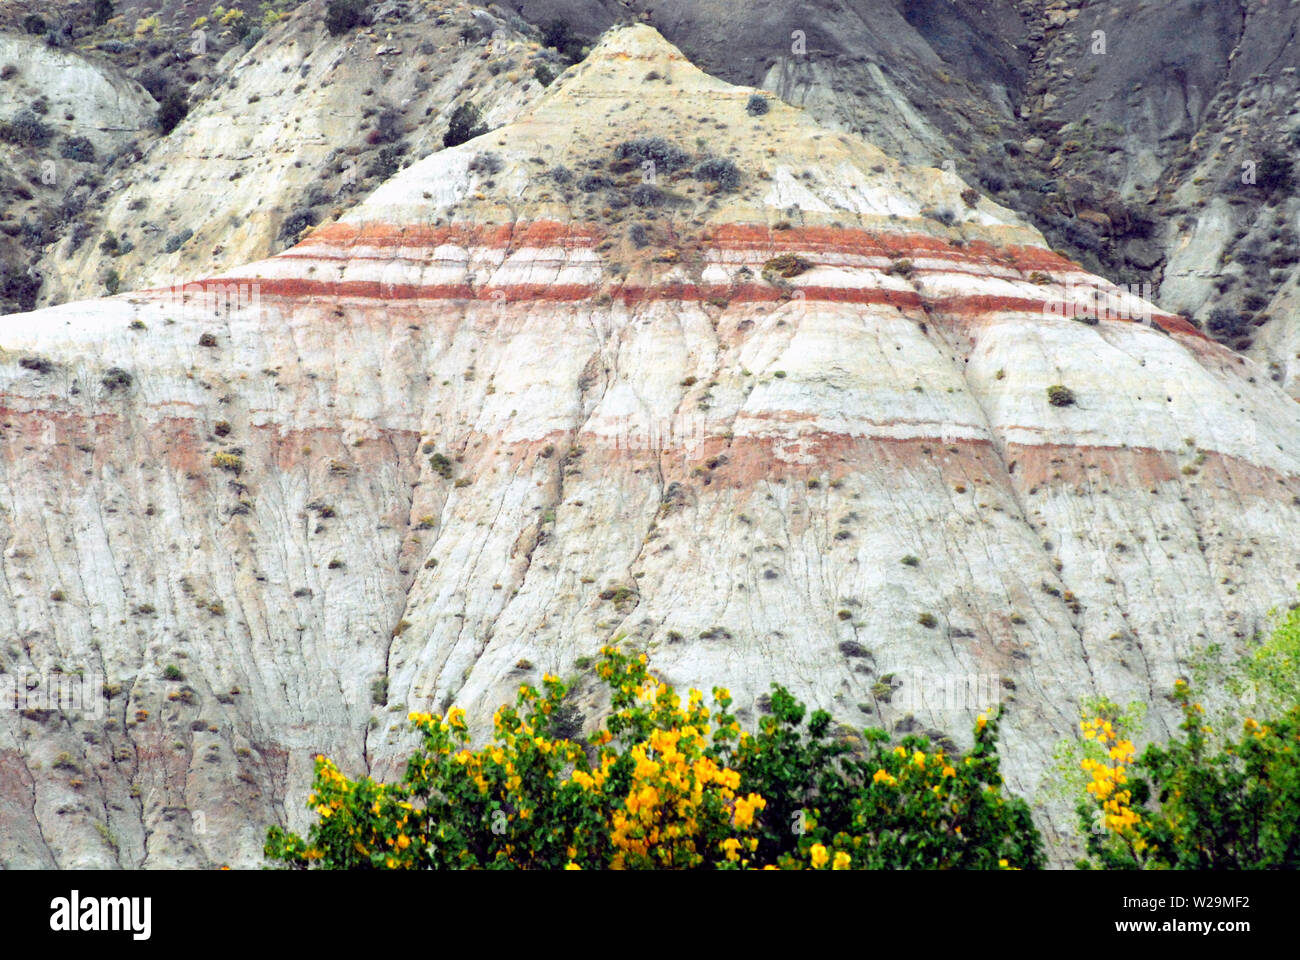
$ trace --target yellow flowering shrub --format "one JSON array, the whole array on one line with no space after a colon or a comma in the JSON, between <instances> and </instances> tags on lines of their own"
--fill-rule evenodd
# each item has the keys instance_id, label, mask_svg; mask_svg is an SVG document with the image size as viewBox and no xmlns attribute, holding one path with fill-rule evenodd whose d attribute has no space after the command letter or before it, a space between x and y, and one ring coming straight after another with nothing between
<instances>
[{"instance_id":1,"label":"yellow flowering shrub","mask_svg":"<svg viewBox=\"0 0 1300 960\"><path fill-rule=\"evenodd\" d=\"M1300 705L1293 705L1275 721L1261 723L1250 716L1239 722L1241 733L1234 737L1218 737L1187 682L1179 679L1172 694L1184 717L1177 735L1164 745L1150 744L1140 756L1114 716L1113 704L1103 700L1085 715L1080 727L1086 750L1079 764L1087 775L1085 794L1077 807L1088 856L1078 866L1119 869L1247 869L1300 868Z\"/></svg>"},{"instance_id":2,"label":"yellow flowering shrub","mask_svg":"<svg viewBox=\"0 0 1300 960\"><path fill-rule=\"evenodd\" d=\"M819 710L802 729L804 709L786 690L775 686L772 712L755 735L740 730L727 689L713 688L711 708L694 689L684 703L674 690L649 672L644 654L634 657L607 646L595 669L611 691L611 713L585 746L555 734L567 687L548 674L541 690L522 685L514 706L497 709L490 741L473 750L464 712L454 706L445 717L414 712L409 719L422 736L401 782L388 785L345 778L328 759L318 758L310 804L317 817L305 837L270 827L265 850L268 859L295 868L685 869L927 867L1039 867L1042 846L1022 800L1004 795L995 757L996 713L978 719L975 748L963 757L951 757L913 736L891 749L884 731L863 730L869 748L862 752L826 736L830 717Z\"/></svg>"},{"instance_id":3,"label":"yellow flowering shrub","mask_svg":"<svg viewBox=\"0 0 1300 960\"><path fill-rule=\"evenodd\" d=\"M772 714L761 721L759 733L738 743L732 762L743 780L767 799L756 858L784 869L1013 869L1040 867L1043 863L1041 840L1025 801L1004 791L996 750L999 708L976 717L973 749L959 756L931 746L924 737L909 736L891 747L889 735L878 729L863 730L861 741L827 738L830 715L817 710L804 722L805 708L779 686L772 695Z\"/></svg>"}]
</instances>

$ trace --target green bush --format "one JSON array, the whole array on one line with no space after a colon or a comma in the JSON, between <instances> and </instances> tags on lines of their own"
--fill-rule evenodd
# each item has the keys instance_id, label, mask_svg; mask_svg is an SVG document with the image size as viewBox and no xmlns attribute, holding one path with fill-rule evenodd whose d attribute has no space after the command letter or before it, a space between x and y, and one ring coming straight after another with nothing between
<instances>
[{"instance_id":1,"label":"green bush","mask_svg":"<svg viewBox=\"0 0 1300 960\"><path fill-rule=\"evenodd\" d=\"M473 157L467 167L468 171L482 174L486 176L491 176L501 171L503 167L503 163L497 154L490 152L480 152Z\"/></svg>"},{"instance_id":2,"label":"green bush","mask_svg":"<svg viewBox=\"0 0 1300 960\"><path fill-rule=\"evenodd\" d=\"M404 128L402 114L397 110L391 107L385 107L377 116L373 128L367 138L367 142L371 144L380 144L396 142L400 137Z\"/></svg>"},{"instance_id":3,"label":"green bush","mask_svg":"<svg viewBox=\"0 0 1300 960\"><path fill-rule=\"evenodd\" d=\"M90 140L82 136L72 136L64 139L60 147L60 157L78 162L92 163L95 159L95 153L93 145Z\"/></svg>"},{"instance_id":4,"label":"green bush","mask_svg":"<svg viewBox=\"0 0 1300 960\"><path fill-rule=\"evenodd\" d=\"M630 196L632 203L640 207L662 207L666 201L666 195L654 185L647 183L642 183L633 188Z\"/></svg>"},{"instance_id":5,"label":"green bush","mask_svg":"<svg viewBox=\"0 0 1300 960\"><path fill-rule=\"evenodd\" d=\"M451 479L453 468L452 462L446 455L439 453L435 453L429 457L430 466L432 470L444 479Z\"/></svg>"},{"instance_id":6,"label":"green bush","mask_svg":"<svg viewBox=\"0 0 1300 960\"><path fill-rule=\"evenodd\" d=\"M1231 339L1239 336L1248 330L1249 318L1238 311L1224 305L1214 307L1208 318L1207 328L1210 333L1220 339Z\"/></svg>"},{"instance_id":7,"label":"green bush","mask_svg":"<svg viewBox=\"0 0 1300 960\"><path fill-rule=\"evenodd\" d=\"M1273 148L1265 149L1256 167L1255 187L1267 195L1274 196L1285 196L1294 192L1295 184L1292 159L1286 152Z\"/></svg>"},{"instance_id":8,"label":"green bush","mask_svg":"<svg viewBox=\"0 0 1300 960\"><path fill-rule=\"evenodd\" d=\"M1075 404L1075 397L1072 391L1068 388L1062 385L1052 385L1047 388L1047 396L1049 401L1053 406L1064 407Z\"/></svg>"},{"instance_id":9,"label":"green bush","mask_svg":"<svg viewBox=\"0 0 1300 960\"><path fill-rule=\"evenodd\" d=\"M279 238L283 241L292 243L296 241L303 230L315 225L318 216L309 208L297 210L288 215L282 223L279 233Z\"/></svg>"},{"instance_id":10,"label":"green bush","mask_svg":"<svg viewBox=\"0 0 1300 960\"><path fill-rule=\"evenodd\" d=\"M8 123L0 124L0 139L20 146L43 147L49 142L53 134L51 128L41 120L35 112L25 107L18 111Z\"/></svg>"},{"instance_id":11,"label":"green bush","mask_svg":"<svg viewBox=\"0 0 1300 960\"><path fill-rule=\"evenodd\" d=\"M542 41L543 45L557 50L570 64L579 62L583 57L583 52L586 41L574 33L566 20L556 18L550 21L542 30Z\"/></svg>"},{"instance_id":12,"label":"green bush","mask_svg":"<svg viewBox=\"0 0 1300 960\"><path fill-rule=\"evenodd\" d=\"M787 253L772 258L765 262L762 269L762 273L765 278L772 275L787 279L792 278L806 272L812 268L813 264L801 256L791 253Z\"/></svg>"},{"instance_id":13,"label":"green bush","mask_svg":"<svg viewBox=\"0 0 1300 960\"><path fill-rule=\"evenodd\" d=\"M403 143L385 145L376 154L366 171L368 176L376 176L385 179L395 174L401 167L401 158L407 146Z\"/></svg>"},{"instance_id":14,"label":"green bush","mask_svg":"<svg viewBox=\"0 0 1300 960\"><path fill-rule=\"evenodd\" d=\"M1152 744L1138 757L1132 743L1102 709L1082 723L1084 736L1102 749L1080 761L1090 778L1077 810L1086 839L1087 858L1078 864L1082 868L1223 870L1300 868L1300 759L1300 703L1265 723L1248 716L1240 724L1240 734L1214 746L1214 730L1206 721L1202 704L1193 701L1190 685L1180 679L1173 694L1183 713L1182 733L1165 745Z\"/></svg>"},{"instance_id":15,"label":"green bush","mask_svg":"<svg viewBox=\"0 0 1300 960\"><path fill-rule=\"evenodd\" d=\"M1004 791L996 750L997 711L977 717L972 750L952 757L923 738L910 735L893 747L882 729L831 738L829 713L812 713L775 683L757 733L742 732L726 689L714 688L712 710L694 690L686 702L647 669L645 656L633 657L606 646L596 670L611 691L611 713L586 748L572 740L582 721L565 700L566 686L548 674L540 690L524 684L513 706L496 710L491 741L473 750L463 709L452 707L445 718L417 712L409 716L422 741L397 784L348 779L327 759L319 756L309 806L317 815L305 838L271 826L265 847L267 859L292 868L363 869L638 869L679 868L760 869L1036 868L1043 864L1042 844L1024 801Z\"/></svg>"},{"instance_id":16,"label":"green bush","mask_svg":"<svg viewBox=\"0 0 1300 960\"><path fill-rule=\"evenodd\" d=\"M709 158L698 165L693 174L696 179L716 183L719 190L725 192L735 190L740 184L740 172L738 167L730 160L723 158Z\"/></svg>"},{"instance_id":17,"label":"green bush","mask_svg":"<svg viewBox=\"0 0 1300 960\"><path fill-rule=\"evenodd\" d=\"M133 383L133 376L127 371L117 367L108 369L100 380L105 389L111 392L121 389L128 389Z\"/></svg>"},{"instance_id":18,"label":"green bush","mask_svg":"<svg viewBox=\"0 0 1300 960\"><path fill-rule=\"evenodd\" d=\"M468 101L459 105L450 117L448 129L443 139L444 147L453 147L482 135L487 132L487 128L481 121L480 112L477 106Z\"/></svg>"},{"instance_id":19,"label":"green bush","mask_svg":"<svg viewBox=\"0 0 1300 960\"><path fill-rule=\"evenodd\" d=\"M186 95L180 91L173 90L167 93L160 104L157 114L157 119L162 135L166 136L183 120L188 113L189 107Z\"/></svg>"},{"instance_id":20,"label":"green bush","mask_svg":"<svg viewBox=\"0 0 1300 960\"><path fill-rule=\"evenodd\" d=\"M1083 753L1076 766L1086 774L1077 785L1079 825L1086 838L1086 857L1080 867L1136 869L1295 869L1300 867L1300 691L1300 610L1297 606L1280 619L1268 639L1244 657L1225 665L1221 646L1213 643L1191 661L1193 681L1179 679L1171 695L1183 717L1178 733L1165 744L1151 744L1139 755L1130 737L1141 711L1124 712L1106 698L1085 705L1081 741L1060 754ZM1210 714L1193 695L1193 684L1224 689L1227 705Z\"/></svg>"},{"instance_id":21,"label":"green bush","mask_svg":"<svg viewBox=\"0 0 1300 960\"><path fill-rule=\"evenodd\" d=\"M656 173L671 173L687 165L691 159L687 153L661 137L637 138L623 142L615 148L615 157L619 160L627 161L639 164L648 162L653 163Z\"/></svg>"},{"instance_id":22,"label":"green bush","mask_svg":"<svg viewBox=\"0 0 1300 960\"><path fill-rule=\"evenodd\" d=\"M327 30L331 36L339 36L366 22L364 0L330 0L326 8L325 25Z\"/></svg>"},{"instance_id":23,"label":"green bush","mask_svg":"<svg viewBox=\"0 0 1300 960\"><path fill-rule=\"evenodd\" d=\"M180 249L193 235L193 231L189 227L167 237L163 245L163 251L170 254Z\"/></svg>"}]
</instances>

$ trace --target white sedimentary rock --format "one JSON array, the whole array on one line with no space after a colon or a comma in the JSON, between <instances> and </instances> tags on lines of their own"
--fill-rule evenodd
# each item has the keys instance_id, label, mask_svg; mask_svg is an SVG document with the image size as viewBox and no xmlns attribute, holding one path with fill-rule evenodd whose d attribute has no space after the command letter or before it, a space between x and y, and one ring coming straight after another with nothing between
<instances>
[{"instance_id":1,"label":"white sedimentary rock","mask_svg":"<svg viewBox=\"0 0 1300 960\"><path fill-rule=\"evenodd\" d=\"M772 680L848 724L937 731L963 744L975 713L1006 696L1005 771L1012 788L1036 798L1056 742L1076 729L1078 698L1095 693L1157 701L1200 643L1247 641L1297 580L1300 420L1295 403L1252 367L1170 315L1084 323L1063 314L1068 282L1112 289L1046 249L1033 229L939 170L910 169L778 102L761 118L745 113L751 93L702 75L647 26L617 30L516 122L406 168L349 215L285 253L204 282L188 301L149 291L7 317L0 324L0 629L5 676L83 675L112 687L102 710L6 711L0 721L0 854L7 865L257 864L267 823L304 826L313 755L327 752L348 772L393 777L402 769L407 711L463 704L478 725L525 680L580 674L574 663L620 633L679 685L729 685L751 723ZM649 206L625 205L646 171L616 156L620 142L657 135L693 156L681 169L657 169ZM719 190L699 169L702 151L733 161L740 182ZM1073 829L1068 810L1043 804L1040 819L1059 851ZM466 176L481 153L501 160L492 177ZM1071 389L1073 406L1049 404L1049 386ZM595 720L591 677L579 695ZM580 186L594 172L612 185Z\"/></svg>"}]
</instances>

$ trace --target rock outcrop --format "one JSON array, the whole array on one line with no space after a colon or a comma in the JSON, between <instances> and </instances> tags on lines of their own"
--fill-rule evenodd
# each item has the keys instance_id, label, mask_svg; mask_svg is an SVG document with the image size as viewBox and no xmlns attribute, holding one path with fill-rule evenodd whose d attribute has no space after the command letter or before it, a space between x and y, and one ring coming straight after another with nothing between
<instances>
[{"instance_id":1,"label":"rock outcrop","mask_svg":"<svg viewBox=\"0 0 1300 960\"><path fill-rule=\"evenodd\" d=\"M1057 741L1074 730L1081 695L1160 701L1192 652L1209 639L1245 644L1294 584L1300 516L1300 411L1266 375L1179 318L1132 297L1098 323L1074 308L1121 292L1048 249L1035 229L941 169L910 167L776 99L703 74L648 26L615 30L513 123L408 166L347 215L282 253L177 290L141 291L0 320L1 678L103 685L108 696L77 709L32 708L0 714L0 853L8 866L256 865L267 822L302 824L313 755L324 751L349 772L393 776L402 764L407 710L464 705L479 724L523 682L549 671L576 678L591 723L599 705L578 661L620 633L678 685L727 683L751 723L772 680L848 724L926 731L963 743L975 712L1005 699L1005 771L1013 789L1037 797ZM1069 812L1044 801L1039 819L1060 854L1073 831Z\"/></svg>"},{"instance_id":2,"label":"rock outcrop","mask_svg":"<svg viewBox=\"0 0 1300 960\"><path fill-rule=\"evenodd\" d=\"M304 4L249 50L240 43L218 59L216 49L197 60L214 60L217 81L174 132L143 147L92 207L94 227L70 232L48 248L38 267L44 279L39 306L103 295L106 275L114 275L122 290L160 286L264 257L291 245L306 228L335 219L405 163L441 148L449 117L460 103L473 103L485 124L496 126L510 119L544 89L532 71L548 59L537 43L462 3L381 18L371 29L332 36L322 26L325 3ZM106 247L99 241L107 235L116 241ZM463 37L473 28L473 43Z\"/></svg>"},{"instance_id":3,"label":"rock outcrop","mask_svg":"<svg viewBox=\"0 0 1300 960\"><path fill-rule=\"evenodd\" d=\"M43 217L55 208L70 216L85 207L91 189L79 182L77 172L123 148L151 126L157 105L147 92L118 69L83 57L79 52L51 47L36 37L0 32L0 314L34 307L42 279L29 262L29 249L46 241Z\"/></svg>"}]
</instances>

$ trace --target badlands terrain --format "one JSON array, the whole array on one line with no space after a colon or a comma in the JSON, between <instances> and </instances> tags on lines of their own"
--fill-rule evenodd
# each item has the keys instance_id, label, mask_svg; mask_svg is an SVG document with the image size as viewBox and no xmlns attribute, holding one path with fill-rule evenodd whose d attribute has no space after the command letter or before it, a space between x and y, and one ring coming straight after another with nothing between
<instances>
[{"instance_id":1,"label":"badlands terrain","mask_svg":"<svg viewBox=\"0 0 1300 960\"><path fill-rule=\"evenodd\" d=\"M694 64L675 35L721 37L740 4L665 4L652 27L606 8L480 13L463 5L376 6L370 25L332 36L309 3L223 54L185 116L166 136L151 128L155 99L116 64L0 33L0 64L13 53L17 81L48 91L50 125L104 82L96 155L148 138L66 193L83 206L48 227L21 309L0 318L0 660L8 676L88 678L110 695L84 708L6 711L0 724L0 856L9 867L259 866L268 823L304 827L313 756L325 752L350 774L399 775L410 743L406 712L464 706L480 729L519 684L552 672L572 679L589 728L603 706L586 660L615 635L679 687L727 684L751 724L775 680L849 727L873 725L967 745L973 715L1001 699L1007 783L1029 799L1059 863L1075 842L1071 810L1048 790L1057 743L1076 729L1081 696L1148 701L1156 738L1177 722L1163 695L1208 641L1244 650L1300 581L1300 409L1290 394L1294 283L1285 215L1296 201L1260 192L1198 197L1193 179L1167 185L1171 128L1161 99L1129 133L1150 140L1101 172L1078 171L1106 222L1079 216L1091 208L1056 184L1051 208L1009 202L1040 191L1025 163L1080 162L1058 127L1000 154L999 190L945 154L984 109L1009 129L1069 102L1024 92L1099 8L1062 2L963 20L862 19L893 69L835 58L768 64L764 50L695 42ZM529 25L561 14L606 30L570 65ZM37 189L40 153L14 149L6 190L27 192L21 224L56 209ZM1267 305L1232 315L1260 338L1220 336L1212 309L1258 285ZM355 123L362 84L392 99L365 116L373 133L344 149L339 115ZM1277 60L1251 90L1269 84L1270 131L1295 126L1275 94L1294 79ZM900 92L900 68L955 89L942 120L925 91ZM470 92L483 125L449 147L443 135ZM1179 110L1206 117L1209 79L1189 84ZM981 55L1002 31L1027 45L1022 56ZM799 30L775 5L752 4L751 19ZM1264 268L1227 253L1259 234ZM978 78L934 79L949 61L983 68ZM867 92L854 100L829 79L848 69ZM1047 241L1043 229L1084 238L1079 250ZM1182 162L1232 167L1231 152ZM1141 300L1115 284L1142 279Z\"/></svg>"}]
</instances>

